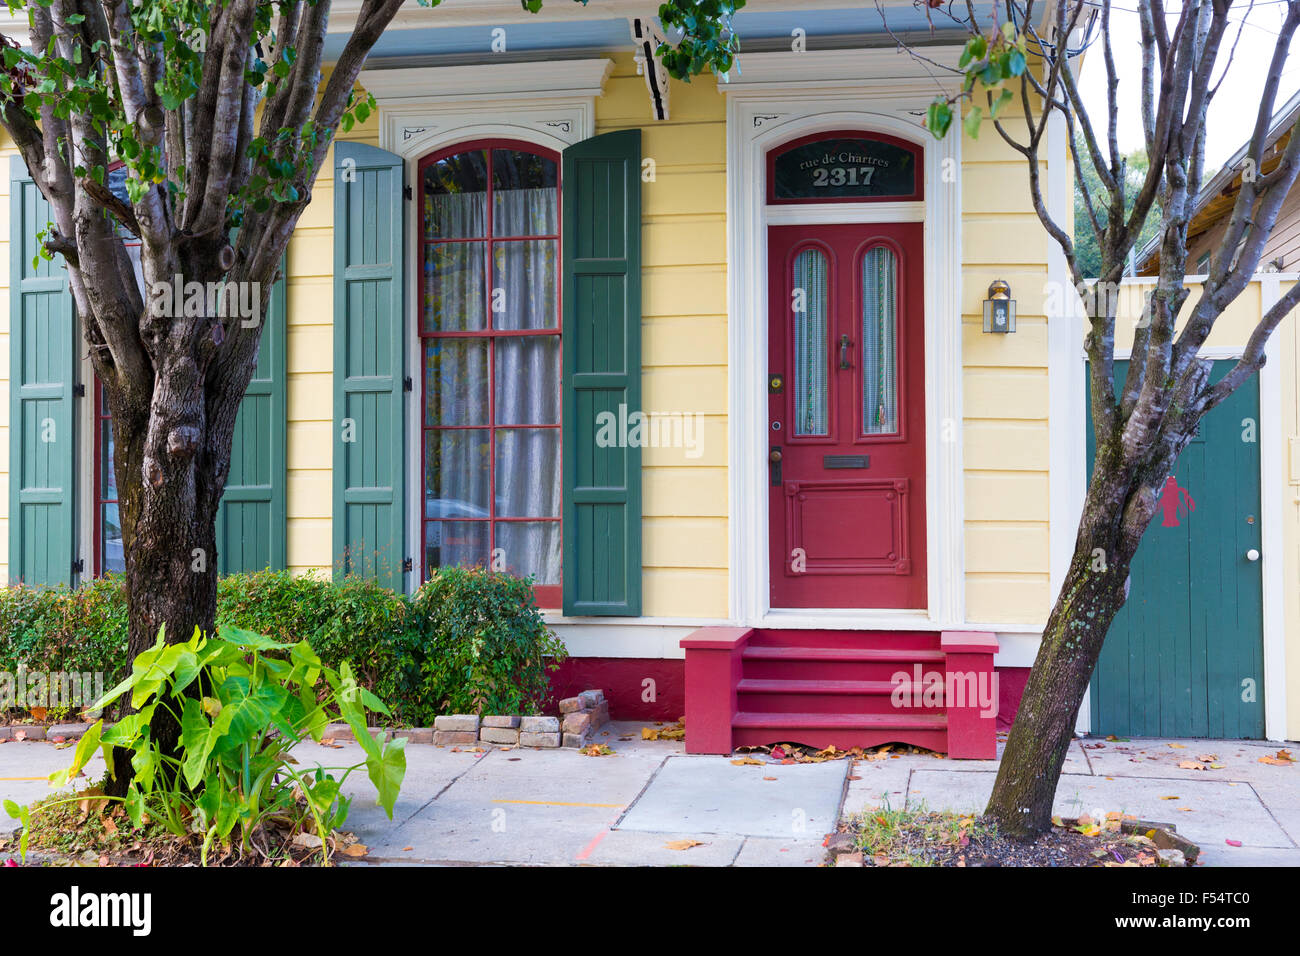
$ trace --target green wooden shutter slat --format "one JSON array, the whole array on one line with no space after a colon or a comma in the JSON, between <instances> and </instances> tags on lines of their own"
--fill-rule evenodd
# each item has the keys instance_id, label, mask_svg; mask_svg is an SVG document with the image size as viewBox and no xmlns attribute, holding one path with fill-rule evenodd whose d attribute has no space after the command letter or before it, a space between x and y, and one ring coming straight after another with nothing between
<instances>
[{"instance_id":1,"label":"green wooden shutter slat","mask_svg":"<svg viewBox=\"0 0 1300 956\"><path fill-rule=\"evenodd\" d=\"M334 191L334 405L333 540L336 574L356 573L376 579L395 590L403 591L405 550L404 524L403 161L398 155L364 144L336 141Z\"/></svg>"},{"instance_id":2,"label":"green wooden shutter slat","mask_svg":"<svg viewBox=\"0 0 1300 956\"><path fill-rule=\"evenodd\" d=\"M563 610L570 616L639 616L642 604L641 511L641 448L597 446L598 416L607 411L620 421L641 408L641 237L640 130L627 130L604 134L574 145L563 153L563 427L564 537Z\"/></svg>"},{"instance_id":3,"label":"green wooden shutter slat","mask_svg":"<svg viewBox=\"0 0 1300 956\"><path fill-rule=\"evenodd\" d=\"M51 219L48 203L35 185L21 157L11 157L10 198L10 366L9 570L12 581L49 586L74 583L72 569L75 535L74 483L76 438L73 415L76 352L73 304L63 257L32 263L39 250L39 235Z\"/></svg>"},{"instance_id":4,"label":"green wooden shutter slat","mask_svg":"<svg viewBox=\"0 0 1300 956\"><path fill-rule=\"evenodd\" d=\"M225 574L287 568L287 518L286 495L287 471L287 304L286 281L283 277L273 287L260 346L257 365L241 405L232 442L231 465L217 519L218 573Z\"/></svg>"}]
</instances>

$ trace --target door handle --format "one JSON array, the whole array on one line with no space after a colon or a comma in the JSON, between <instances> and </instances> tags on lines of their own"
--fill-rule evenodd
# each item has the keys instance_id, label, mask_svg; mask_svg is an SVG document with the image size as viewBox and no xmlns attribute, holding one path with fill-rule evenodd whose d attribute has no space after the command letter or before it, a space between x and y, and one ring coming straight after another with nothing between
<instances>
[{"instance_id":1,"label":"door handle","mask_svg":"<svg viewBox=\"0 0 1300 956\"><path fill-rule=\"evenodd\" d=\"M782 482L781 474L782 474L781 464L783 457L782 451L780 446L774 446L770 448L769 459L770 484L773 486L780 486Z\"/></svg>"},{"instance_id":2,"label":"door handle","mask_svg":"<svg viewBox=\"0 0 1300 956\"><path fill-rule=\"evenodd\" d=\"M1246 559L1251 562L1255 562L1259 560L1260 556L1260 552L1256 549L1252 548L1246 552Z\"/></svg>"},{"instance_id":3,"label":"door handle","mask_svg":"<svg viewBox=\"0 0 1300 956\"><path fill-rule=\"evenodd\" d=\"M850 337L846 334L841 334L839 344L839 369L850 369L851 365L848 358L848 350L851 346Z\"/></svg>"}]
</instances>

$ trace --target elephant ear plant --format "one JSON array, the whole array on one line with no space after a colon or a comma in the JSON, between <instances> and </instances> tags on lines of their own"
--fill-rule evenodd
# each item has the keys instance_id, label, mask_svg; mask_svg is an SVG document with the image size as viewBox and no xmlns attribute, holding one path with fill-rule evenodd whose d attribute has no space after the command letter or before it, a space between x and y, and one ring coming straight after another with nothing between
<instances>
[{"instance_id":1,"label":"elephant ear plant","mask_svg":"<svg viewBox=\"0 0 1300 956\"><path fill-rule=\"evenodd\" d=\"M390 820L404 775L406 737L387 742L367 729L366 710L389 713L383 702L358 684L346 660L336 670L323 664L305 641L287 645L239 628L222 627L216 637L205 637L197 628L189 642L168 645L161 630L155 646L134 658L132 673L89 709L98 710L129 693L133 713L106 729L101 719L79 741L71 767L50 776L51 786L63 786L81 772L97 749L121 748L129 752L133 775L125 797L103 796L100 800L121 800L133 825L138 828L149 818L180 839L199 838L204 865L214 841L238 846L242 857L255 850L268 857L268 825L295 832L312 830L320 838L322 862L328 862L329 834L345 822L352 801L340 791L350 773L364 767ZM299 769L290 751L309 737L319 743L326 726L338 720L348 723L367 758L354 766ZM181 728L180 749L174 757L150 736L151 720L158 709L168 710ZM32 816L67 800L28 807L5 801L5 810L25 826L19 846L25 855Z\"/></svg>"}]
</instances>

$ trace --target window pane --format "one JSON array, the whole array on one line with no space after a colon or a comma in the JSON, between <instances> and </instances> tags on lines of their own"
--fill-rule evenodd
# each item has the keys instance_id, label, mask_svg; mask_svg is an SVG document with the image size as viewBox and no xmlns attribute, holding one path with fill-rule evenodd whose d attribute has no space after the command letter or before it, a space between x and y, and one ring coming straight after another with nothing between
<instances>
[{"instance_id":1,"label":"window pane","mask_svg":"<svg viewBox=\"0 0 1300 956\"><path fill-rule=\"evenodd\" d=\"M426 167L424 174L425 239L479 237L486 236L487 180L487 158L485 150L476 150L447 157Z\"/></svg>"},{"instance_id":2,"label":"window pane","mask_svg":"<svg viewBox=\"0 0 1300 956\"><path fill-rule=\"evenodd\" d=\"M464 331L485 329L485 262L486 242L425 245L424 253L423 327L425 331Z\"/></svg>"},{"instance_id":3,"label":"window pane","mask_svg":"<svg viewBox=\"0 0 1300 956\"><path fill-rule=\"evenodd\" d=\"M505 564L510 572L519 576L532 576L536 586L552 586L561 584L561 534L559 522L496 522L496 547L502 550Z\"/></svg>"},{"instance_id":4,"label":"window pane","mask_svg":"<svg viewBox=\"0 0 1300 956\"><path fill-rule=\"evenodd\" d=\"M497 236L549 235L558 232L557 199L558 167L555 161L531 153L497 148L493 153L493 233Z\"/></svg>"},{"instance_id":5,"label":"window pane","mask_svg":"<svg viewBox=\"0 0 1300 956\"><path fill-rule=\"evenodd\" d=\"M497 515L509 517L560 517L560 488L561 443L559 429L501 429L496 432L496 493Z\"/></svg>"},{"instance_id":6,"label":"window pane","mask_svg":"<svg viewBox=\"0 0 1300 956\"><path fill-rule=\"evenodd\" d=\"M489 521L435 521L425 524L425 547L426 553L425 566L427 570L448 566L488 565L489 547Z\"/></svg>"},{"instance_id":7,"label":"window pane","mask_svg":"<svg viewBox=\"0 0 1300 956\"><path fill-rule=\"evenodd\" d=\"M495 415L497 424L558 424L560 420L560 368L561 356L559 336L548 335L501 338L495 339Z\"/></svg>"},{"instance_id":8,"label":"window pane","mask_svg":"<svg viewBox=\"0 0 1300 956\"><path fill-rule=\"evenodd\" d=\"M424 340L424 379L425 425L463 426L488 424L488 345L485 339L438 338Z\"/></svg>"},{"instance_id":9,"label":"window pane","mask_svg":"<svg viewBox=\"0 0 1300 956\"><path fill-rule=\"evenodd\" d=\"M115 481L114 462L115 447L111 420L105 418L101 424L101 470L99 496L100 500L118 500L118 495Z\"/></svg>"},{"instance_id":10,"label":"window pane","mask_svg":"<svg viewBox=\"0 0 1300 956\"><path fill-rule=\"evenodd\" d=\"M557 302L558 244L557 240L528 240L496 243L493 250L492 315L494 328L511 330L558 328Z\"/></svg>"},{"instance_id":11,"label":"window pane","mask_svg":"<svg viewBox=\"0 0 1300 956\"><path fill-rule=\"evenodd\" d=\"M489 482L490 430L430 431L425 433L425 518L485 518L489 516L490 486Z\"/></svg>"},{"instance_id":12,"label":"window pane","mask_svg":"<svg viewBox=\"0 0 1300 956\"><path fill-rule=\"evenodd\" d=\"M898 430L897 387L897 315L896 262L892 251L884 247L875 247L864 255L862 269L863 335L863 420L865 435L895 434Z\"/></svg>"},{"instance_id":13,"label":"window pane","mask_svg":"<svg viewBox=\"0 0 1300 956\"><path fill-rule=\"evenodd\" d=\"M123 542L117 503L101 505L102 536L101 541L101 566L104 573L125 571Z\"/></svg>"},{"instance_id":14,"label":"window pane","mask_svg":"<svg viewBox=\"0 0 1300 956\"><path fill-rule=\"evenodd\" d=\"M792 307L794 311L794 399L795 411L794 434L801 436L819 436L828 434L828 346L827 333L828 309L826 256L819 250L810 248L801 252L794 262Z\"/></svg>"}]
</instances>

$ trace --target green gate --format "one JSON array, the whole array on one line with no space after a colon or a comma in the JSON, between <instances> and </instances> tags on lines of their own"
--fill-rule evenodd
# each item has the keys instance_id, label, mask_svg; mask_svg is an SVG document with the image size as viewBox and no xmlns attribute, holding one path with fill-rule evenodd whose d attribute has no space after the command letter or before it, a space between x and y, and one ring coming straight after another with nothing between
<instances>
[{"instance_id":1,"label":"green gate","mask_svg":"<svg viewBox=\"0 0 1300 956\"><path fill-rule=\"evenodd\" d=\"M1091 725L1093 733L1129 736L1260 738L1264 737L1260 488L1259 381L1255 375L1203 419L1198 434L1178 460L1173 482L1161 490L1161 504L1141 543L1132 567L1130 595L1111 626L1091 683ZM1211 379L1218 381L1236 362L1215 361ZM1095 453L1090 412L1087 435L1089 473ZM1129 363L1116 361L1121 384Z\"/></svg>"}]
</instances>

